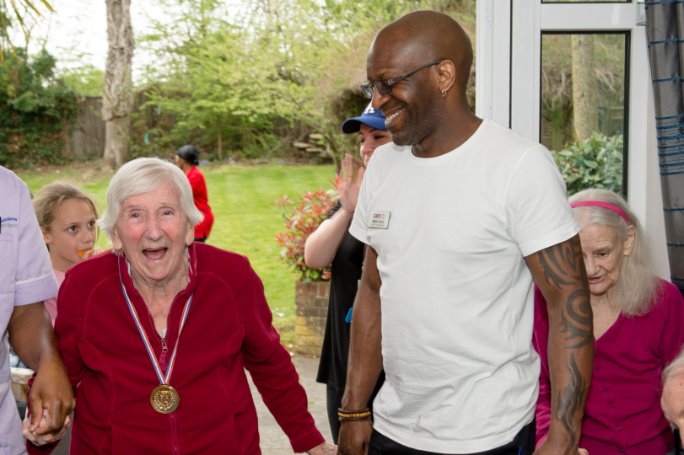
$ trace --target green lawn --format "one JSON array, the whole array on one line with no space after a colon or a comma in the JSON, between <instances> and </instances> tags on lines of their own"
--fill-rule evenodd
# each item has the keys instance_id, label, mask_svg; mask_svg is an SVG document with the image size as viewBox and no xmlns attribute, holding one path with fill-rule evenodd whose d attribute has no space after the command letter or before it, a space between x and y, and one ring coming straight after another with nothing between
<instances>
[{"instance_id":1,"label":"green lawn","mask_svg":"<svg viewBox=\"0 0 684 455\"><path fill-rule=\"evenodd\" d=\"M301 166L279 165L242 166L230 165L208 165L201 168L206 176L210 203L215 215L215 223L208 243L226 249L246 255L263 281L267 298L273 312L275 324L282 336L284 344L289 345L294 341L294 287L295 275L279 257L279 249L274 236L284 227L280 211L272 202L284 194L294 197L307 191L321 188L328 189L332 184L334 170L332 166ZM93 171L100 163L46 169L35 169L17 172L35 194L45 184L58 180L67 181L79 186L96 198L100 212L105 206L106 188L111 174L105 171ZM97 242L102 246L110 246L103 234Z\"/></svg>"}]
</instances>

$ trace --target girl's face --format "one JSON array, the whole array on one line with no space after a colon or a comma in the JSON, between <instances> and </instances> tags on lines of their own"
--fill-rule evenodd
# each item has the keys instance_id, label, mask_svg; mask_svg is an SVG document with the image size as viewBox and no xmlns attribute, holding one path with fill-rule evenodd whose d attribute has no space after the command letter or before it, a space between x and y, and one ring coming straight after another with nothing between
<instances>
[{"instance_id":1,"label":"girl's face","mask_svg":"<svg viewBox=\"0 0 684 455\"><path fill-rule=\"evenodd\" d=\"M43 232L45 242L49 249L52 265L54 269L64 272L80 261L86 252L93 249L97 236L96 215L88 202L80 199L66 199L56 209L54 219L48 229Z\"/></svg>"},{"instance_id":2,"label":"girl's face","mask_svg":"<svg viewBox=\"0 0 684 455\"><path fill-rule=\"evenodd\" d=\"M361 124L359 132L360 150L361 157L365 166L367 166L368 162L376 148L391 141L392 137L389 131L373 129L364 124Z\"/></svg>"}]
</instances>

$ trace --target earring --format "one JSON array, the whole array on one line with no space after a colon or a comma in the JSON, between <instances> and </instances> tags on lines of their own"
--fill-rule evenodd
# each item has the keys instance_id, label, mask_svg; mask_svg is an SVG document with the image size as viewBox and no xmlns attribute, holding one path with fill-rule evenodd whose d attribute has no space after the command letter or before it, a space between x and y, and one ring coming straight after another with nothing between
<instances>
[{"instance_id":1,"label":"earring","mask_svg":"<svg viewBox=\"0 0 684 455\"><path fill-rule=\"evenodd\" d=\"M443 90L442 89L441 94L443 98L446 97L447 91L448 90Z\"/></svg>"}]
</instances>

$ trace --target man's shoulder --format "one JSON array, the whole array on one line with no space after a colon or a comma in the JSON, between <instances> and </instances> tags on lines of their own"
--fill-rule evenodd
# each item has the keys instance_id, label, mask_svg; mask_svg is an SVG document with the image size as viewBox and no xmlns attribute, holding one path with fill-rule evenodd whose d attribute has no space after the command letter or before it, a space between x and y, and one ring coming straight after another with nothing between
<instances>
[{"instance_id":1,"label":"man's shoulder","mask_svg":"<svg viewBox=\"0 0 684 455\"><path fill-rule=\"evenodd\" d=\"M0 186L1 187L6 196L9 191L16 192L28 188L24 181L12 171L0 165Z\"/></svg>"},{"instance_id":2,"label":"man's shoulder","mask_svg":"<svg viewBox=\"0 0 684 455\"><path fill-rule=\"evenodd\" d=\"M481 135L485 140L501 142L505 142L510 147L515 149L524 150L535 148L543 151L545 147L537 141L534 141L523 136L511 129L491 120L484 119L481 126L483 135Z\"/></svg>"}]
</instances>

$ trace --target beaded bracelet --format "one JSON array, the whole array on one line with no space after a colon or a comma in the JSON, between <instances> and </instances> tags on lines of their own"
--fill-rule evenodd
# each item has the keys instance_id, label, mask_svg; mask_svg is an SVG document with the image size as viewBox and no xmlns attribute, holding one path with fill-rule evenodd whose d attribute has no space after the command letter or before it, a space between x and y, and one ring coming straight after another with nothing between
<instances>
[{"instance_id":1,"label":"beaded bracelet","mask_svg":"<svg viewBox=\"0 0 684 455\"><path fill-rule=\"evenodd\" d=\"M358 421L371 420L372 415L371 411L367 408L360 410L346 410L342 408L338 408L337 415L340 422L354 421Z\"/></svg>"}]
</instances>

